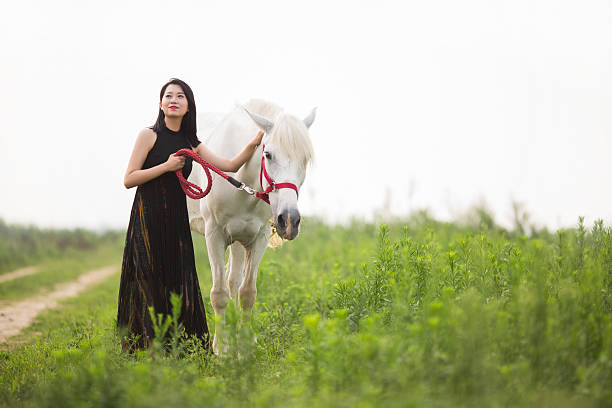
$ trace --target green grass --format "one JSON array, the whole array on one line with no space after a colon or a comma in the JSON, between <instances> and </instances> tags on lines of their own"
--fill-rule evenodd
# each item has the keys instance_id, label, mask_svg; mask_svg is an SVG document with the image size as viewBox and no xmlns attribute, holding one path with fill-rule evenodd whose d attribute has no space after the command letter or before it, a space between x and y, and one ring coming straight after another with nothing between
<instances>
[{"instance_id":1,"label":"green grass","mask_svg":"<svg viewBox=\"0 0 612 408\"><path fill-rule=\"evenodd\" d=\"M8 225L0 217L0 275L22 267L37 264L47 259L63 257L68 258L78 252L94 249L98 246L115 241L125 235L119 231L108 231L100 233L82 229L41 229L35 226L13 225Z\"/></svg>"},{"instance_id":2,"label":"green grass","mask_svg":"<svg viewBox=\"0 0 612 408\"><path fill-rule=\"evenodd\" d=\"M542 230L530 237L484 225L478 228L436 222L421 215L401 223L380 227L358 223L345 227L329 227L313 220L305 220L299 239L267 252L259 269L257 302L251 320L245 321L230 304L227 316L230 350L228 357L207 356L196 348L164 355L159 347L133 355L121 354L115 328L118 276L66 303L62 309L47 312L25 335L30 342L0 354L0 403L9 406L180 406L184 407L317 406L349 407L362 406L568 406L610 406L612 402L612 230L600 222L588 229L580 222L576 228L550 233ZM202 239L196 238L196 258L210 326L210 273Z\"/></svg>"},{"instance_id":3,"label":"green grass","mask_svg":"<svg viewBox=\"0 0 612 408\"><path fill-rule=\"evenodd\" d=\"M52 289L53 285L74 280L81 274L96 268L112 265L120 266L122 250L118 240L112 243L104 243L98 247L86 251L70 250L65 251L61 257L46 258L36 264L37 272L33 274L0 283L0 300L5 301L14 301L34 296L42 290Z\"/></svg>"}]
</instances>

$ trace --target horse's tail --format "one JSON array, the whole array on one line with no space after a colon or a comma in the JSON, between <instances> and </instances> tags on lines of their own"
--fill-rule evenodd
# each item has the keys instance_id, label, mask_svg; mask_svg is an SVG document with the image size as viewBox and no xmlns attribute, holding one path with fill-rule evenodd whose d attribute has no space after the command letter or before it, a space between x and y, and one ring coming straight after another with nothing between
<instances>
[{"instance_id":1,"label":"horse's tail","mask_svg":"<svg viewBox=\"0 0 612 408\"><path fill-rule=\"evenodd\" d=\"M188 213L190 229L195 232L200 234L204 236L205 230L205 226L204 219L202 216L200 206L200 200L193 199L187 196L186 201ZM199 164L194 161L195 165L188 178L189 181L198 185L202 185L203 178L201 168Z\"/></svg>"},{"instance_id":2,"label":"horse's tail","mask_svg":"<svg viewBox=\"0 0 612 408\"><path fill-rule=\"evenodd\" d=\"M189 220L190 229L195 232L198 233L203 236L205 235L205 223L203 217L199 216L191 217L190 215ZM190 200L189 198L186 199Z\"/></svg>"}]
</instances>

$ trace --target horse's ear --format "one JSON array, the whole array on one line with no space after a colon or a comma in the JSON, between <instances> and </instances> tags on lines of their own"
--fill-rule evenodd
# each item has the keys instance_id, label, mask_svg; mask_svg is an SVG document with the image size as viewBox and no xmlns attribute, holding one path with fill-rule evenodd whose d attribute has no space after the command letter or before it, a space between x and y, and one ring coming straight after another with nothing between
<instances>
[{"instance_id":1,"label":"horse's ear","mask_svg":"<svg viewBox=\"0 0 612 408\"><path fill-rule=\"evenodd\" d=\"M268 133L270 132L274 125L273 123L264 117L250 112L245 108L244 109L246 112L253 120L264 132Z\"/></svg>"},{"instance_id":2,"label":"horse's ear","mask_svg":"<svg viewBox=\"0 0 612 408\"><path fill-rule=\"evenodd\" d=\"M310 127L314 121L316 115L316 111L317 107L313 108L309 115L304 119L304 123L307 128L311 128Z\"/></svg>"}]
</instances>

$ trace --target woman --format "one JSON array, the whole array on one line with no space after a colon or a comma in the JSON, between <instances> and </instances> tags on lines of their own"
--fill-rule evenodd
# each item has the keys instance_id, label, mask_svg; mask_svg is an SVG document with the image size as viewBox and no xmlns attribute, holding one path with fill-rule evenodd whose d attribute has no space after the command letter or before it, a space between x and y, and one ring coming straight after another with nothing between
<instances>
[{"instance_id":1,"label":"woman","mask_svg":"<svg viewBox=\"0 0 612 408\"><path fill-rule=\"evenodd\" d=\"M119 294L117 324L119 328L127 331L131 342L122 341L122 350L148 347L154 335L152 321L147 308L153 307L156 314L171 314L170 294L175 293L182 296L181 322L187 335L196 335L208 348L209 340L204 307L197 277L185 195L174 172L181 169L186 179L192 168L191 160L172 155L181 148L191 148L204 159L223 171L235 172L247 161L261 141L262 131L234 159L226 159L215 155L198 140L196 133L196 108L192 90L186 83L178 79L172 79L161 88L158 117L154 126L142 130L138 136L129 162L124 181L126 189L138 186L135 196L126 237Z\"/></svg>"}]
</instances>

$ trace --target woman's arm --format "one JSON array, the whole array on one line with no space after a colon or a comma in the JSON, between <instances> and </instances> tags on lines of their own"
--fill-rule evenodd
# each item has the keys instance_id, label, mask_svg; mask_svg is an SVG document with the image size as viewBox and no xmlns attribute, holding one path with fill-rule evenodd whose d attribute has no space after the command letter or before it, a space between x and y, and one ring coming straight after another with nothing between
<instances>
[{"instance_id":1,"label":"woman's arm","mask_svg":"<svg viewBox=\"0 0 612 408\"><path fill-rule=\"evenodd\" d=\"M254 139L250 142L247 145L238 155L231 159L227 159L216 155L212 152L201 142L194 150L206 161L212 164L219 169L226 172L236 172L252 155L260 144L264 134L261 130Z\"/></svg>"},{"instance_id":2,"label":"woman's arm","mask_svg":"<svg viewBox=\"0 0 612 408\"><path fill-rule=\"evenodd\" d=\"M185 157L178 157L170 155L167 161L154 167L142 170L142 167L149 152L155 143L157 137L155 133L152 129L146 128L139 133L131 156L129 161L127 170L124 179L124 185L128 189L145 183L169 171L175 171L182 168L185 162Z\"/></svg>"}]
</instances>

